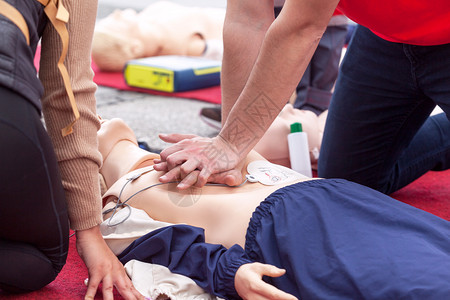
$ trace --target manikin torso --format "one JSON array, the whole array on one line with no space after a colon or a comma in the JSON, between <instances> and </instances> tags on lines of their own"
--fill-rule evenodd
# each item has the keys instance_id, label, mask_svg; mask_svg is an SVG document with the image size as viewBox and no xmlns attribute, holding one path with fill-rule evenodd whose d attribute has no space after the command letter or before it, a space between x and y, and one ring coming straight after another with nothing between
<instances>
[{"instance_id":1,"label":"manikin torso","mask_svg":"<svg viewBox=\"0 0 450 300\"><path fill-rule=\"evenodd\" d=\"M136 208L146 211L150 217L156 220L176 224L187 224L204 228L207 242L222 244L227 247L237 244L244 246L247 228L252 214L256 208L268 195L286 185L295 183L299 180L284 184L272 185L266 185L248 182L238 187L232 187L217 185L208 185L202 188L193 188L183 191L178 190L175 183L157 185L147 189L134 195L136 192L158 183L161 173L154 170L148 171L153 164L153 160L159 156L139 148L133 132L121 119L113 119L108 121L102 121L102 126L98 133L99 143L99 150L103 157L103 164L100 172L105 183L104 204L110 207L116 202L123 188L120 201L123 202L133 195L134 196L126 203ZM252 150L244 163L243 175L247 174L246 167L250 162L257 160L266 160L260 155ZM140 177L126 184L129 177L143 173Z\"/></svg>"},{"instance_id":2,"label":"manikin torso","mask_svg":"<svg viewBox=\"0 0 450 300\"><path fill-rule=\"evenodd\" d=\"M229 247L236 243L244 246L246 232L252 213L266 197L287 184L267 186L258 182L254 183L247 182L238 187L228 187L217 185L209 185L202 188L193 188L183 191L177 190L175 183L155 186L132 197L127 203L132 206L146 211L150 217L156 220L177 224L187 224L204 228L207 242L220 244ZM122 193L120 200L124 201L138 191L159 182L160 172L152 170L142 175L137 179L127 184ZM128 178L141 173L145 168L136 170L123 176L110 187L104 197L105 203L115 201ZM252 153L248 161L263 159L257 153ZM297 180L288 184L294 184Z\"/></svg>"}]
</instances>

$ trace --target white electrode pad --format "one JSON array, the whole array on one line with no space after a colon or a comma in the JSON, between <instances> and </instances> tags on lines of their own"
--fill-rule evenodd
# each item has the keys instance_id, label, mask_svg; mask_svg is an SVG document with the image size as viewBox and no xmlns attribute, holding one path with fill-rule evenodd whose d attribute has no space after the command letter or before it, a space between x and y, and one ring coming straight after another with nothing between
<instances>
[{"instance_id":1,"label":"white electrode pad","mask_svg":"<svg viewBox=\"0 0 450 300\"><path fill-rule=\"evenodd\" d=\"M303 175L288 168L283 166L274 164L267 161L254 161L248 164L247 169L248 174L247 177L248 181L253 182L259 182L265 185L275 185L287 183L292 182L296 180L308 178L308 177Z\"/></svg>"}]
</instances>

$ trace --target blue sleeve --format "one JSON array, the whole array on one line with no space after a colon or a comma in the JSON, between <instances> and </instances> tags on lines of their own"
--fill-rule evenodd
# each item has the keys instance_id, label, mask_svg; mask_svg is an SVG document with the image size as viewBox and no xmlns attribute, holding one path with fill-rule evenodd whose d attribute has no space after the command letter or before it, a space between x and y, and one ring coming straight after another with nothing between
<instances>
[{"instance_id":1,"label":"blue sleeve","mask_svg":"<svg viewBox=\"0 0 450 300\"><path fill-rule=\"evenodd\" d=\"M155 230L136 240L118 256L121 262L124 264L133 259L140 261L166 266L173 272L187 276L194 280L198 285L208 292L222 298L229 299L239 298L234 286L234 277L237 270L243 264L252 262L247 256L244 251L239 245L235 245L228 249L221 245L209 244L205 242L203 229L187 225L174 225Z\"/></svg>"}]
</instances>

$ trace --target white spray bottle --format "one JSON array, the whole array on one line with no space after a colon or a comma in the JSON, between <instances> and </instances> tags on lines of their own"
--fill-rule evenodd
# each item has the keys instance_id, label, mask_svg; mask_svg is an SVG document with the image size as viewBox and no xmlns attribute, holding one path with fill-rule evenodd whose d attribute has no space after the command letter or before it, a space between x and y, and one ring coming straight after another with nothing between
<instances>
[{"instance_id":1,"label":"white spray bottle","mask_svg":"<svg viewBox=\"0 0 450 300\"><path fill-rule=\"evenodd\" d=\"M288 136L289 155L290 157L291 169L299 173L312 178L312 171L310 157L308 141L306 132L302 132L302 124L297 122L290 125L291 132Z\"/></svg>"}]
</instances>

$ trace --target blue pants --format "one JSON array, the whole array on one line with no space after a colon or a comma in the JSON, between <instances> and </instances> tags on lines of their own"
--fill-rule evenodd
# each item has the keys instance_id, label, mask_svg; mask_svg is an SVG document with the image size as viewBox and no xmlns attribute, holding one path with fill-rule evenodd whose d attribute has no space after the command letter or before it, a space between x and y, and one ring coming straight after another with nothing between
<instances>
[{"instance_id":1,"label":"blue pants","mask_svg":"<svg viewBox=\"0 0 450 300\"><path fill-rule=\"evenodd\" d=\"M335 83L338 74L341 55L347 34L347 25L339 26L328 26L321 39L314 54L303 75L296 89L296 98L294 104L295 108L313 111L318 115L328 109L332 95L331 91Z\"/></svg>"},{"instance_id":2,"label":"blue pants","mask_svg":"<svg viewBox=\"0 0 450 300\"><path fill-rule=\"evenodd\" d=\"M266 278L269 283L302 299L446 299L450 293L450 222L401 202L361 185L338 179L316 180L295 184L279 190L269 196L254 212L247 231L245 251L252 260L270 264L286 269L286 274L278 278Z\"/></svg>"},{"instance_id":3,"label":"blue pants","mask_svg":"<svg viewBox=\"0 0 450 300\"><path fill-rule=\"evenodd\" d=\"M386 193L391 193L408 184L430 170L447 170L450 166L450 123L447 119L450 115L450 44L435 46L418 46L388 42L378 37L362 26L357 26L342 64L330 106L322 144L318 167L319 177L332 178L344 178L373 188ZM436 104L447 113L428 118Z\"/></svg>"}]
</instances>

